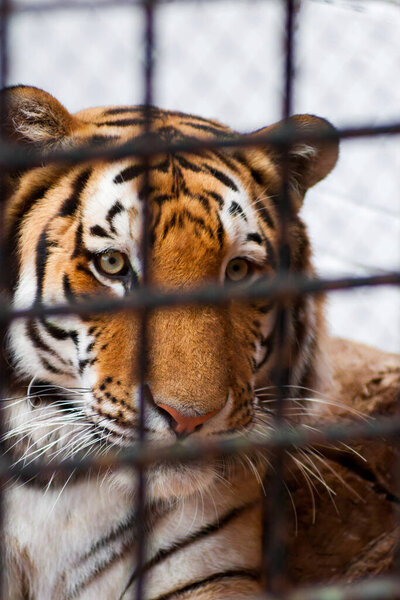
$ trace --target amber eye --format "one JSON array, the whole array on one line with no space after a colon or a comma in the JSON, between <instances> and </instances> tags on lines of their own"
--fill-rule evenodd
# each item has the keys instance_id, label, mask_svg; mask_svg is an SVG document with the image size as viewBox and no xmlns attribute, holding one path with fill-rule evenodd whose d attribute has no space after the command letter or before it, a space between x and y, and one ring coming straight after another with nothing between
<instances>
[{"instance_id":1,"label":"amber eye","mask_svg":"<svg viewBox=\"0 0 400 600\"><path fill-rule=\"evenodd\" d=\"M244 279L248 275L250 270L249 263L245 259L241 258L236 258L228 262L226 270L226 276L228 280L235 281L240 281Z\"/></svg>"},{"instance_id":2,"label":"amber eye","mask_svg":"<svg viewBox=\"0 0 400 600\"><path fill-rule=\"evenodd\" d=\"M95 260L97 269L102 273L108 276L112 277L123 276L127 274L129 269L129 264L126 255L118 251L111 250L107 252L97 255Z\"/></svg>"}]
</instances>

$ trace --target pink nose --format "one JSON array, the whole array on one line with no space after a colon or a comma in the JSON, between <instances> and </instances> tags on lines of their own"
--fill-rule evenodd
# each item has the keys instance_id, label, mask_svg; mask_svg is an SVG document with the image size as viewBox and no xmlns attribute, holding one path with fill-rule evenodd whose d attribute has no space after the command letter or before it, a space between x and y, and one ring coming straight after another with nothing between
<instances>
[{"instance_id":1,"label":"pink nose","mask_svg":"<svg viewBox=\"0 0 400 600\"><path fill-rule=\"evenodd\" d=\"M174 408L165 404L160 403L158 406L167 412L173 419L172 427L177 434L184 434L188 435L194 432L197 427L205 422L217 413L219 412L219 408L206 414L194 417L189 417L182 414Z\"/></svg>"}]
</instances>

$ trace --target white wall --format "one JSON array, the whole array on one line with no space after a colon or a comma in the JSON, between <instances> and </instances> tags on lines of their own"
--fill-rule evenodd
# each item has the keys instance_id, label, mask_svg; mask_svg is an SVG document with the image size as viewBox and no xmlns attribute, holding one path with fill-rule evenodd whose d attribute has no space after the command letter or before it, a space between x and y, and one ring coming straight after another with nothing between
<instances>
[{"instance_id":1,"label":"white wall","mask_svg":"<svg viewBox=\"0 0 400 600\"><path fill-rule=\"evenodd\" d=\"M245 132L275 122L281 117L283 6L279 0L213 0L209 2L190 1L165 4L158 8L156 26L157 33L155 103L166 108L173 108L217 118ZM297 57L294 110L327 116L335 125L372 124L400 121L400 48L398 37L400 29L400 2L396 0L302 0L297 33ZM27 13L13 17L10 28L10 84L23 83L39 86L54 94L72 111L91 105L141 103L143 96L142 74L143 66L143 20L140 8L115 8L103 10L56 11L49 13ZM327 180L309 192L303 212L314 241L316 262L321 275L362 274L400 268L400 137L385 138L343 142L339 164ZM333 333L367 342L392 351L400 352L400 291L386 288L378 290L367 289L331 294L328 316Z\"/></svg>"}]
</instances>

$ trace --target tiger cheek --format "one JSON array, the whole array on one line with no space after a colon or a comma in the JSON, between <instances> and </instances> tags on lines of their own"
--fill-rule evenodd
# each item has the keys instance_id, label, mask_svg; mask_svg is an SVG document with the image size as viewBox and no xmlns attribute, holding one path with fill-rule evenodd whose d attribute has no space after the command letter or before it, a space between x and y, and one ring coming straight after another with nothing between
<instances>
[{"instance_id":1,"label":"tiger cheek","mask_svg":"<svg viewBox=\"0 0 400 600\"><path fill-rule=\"evenodd\" d=\"M97 384L101 385L107 378L112 377L120 382L121 389L128 389L132 392L137 366L138 356L138 348L134 345L139 335L139 326L138 319L131 314L119 313L120 314L107 315L96 321L98 334L96 341L96 355L97 361L96 365L97 379Z\"/></svg>"}]
</instances>

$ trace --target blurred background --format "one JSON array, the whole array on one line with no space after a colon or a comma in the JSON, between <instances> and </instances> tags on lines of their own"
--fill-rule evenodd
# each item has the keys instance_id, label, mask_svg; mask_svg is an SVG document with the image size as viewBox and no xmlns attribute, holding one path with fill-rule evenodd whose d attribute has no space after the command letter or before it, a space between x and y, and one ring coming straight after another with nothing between
<instances>
[{"instance_id":1,"label":"blurred background","mask_svg":"<svg viewBox=\"0 0 400 600\"><path fill-rule=\"evenodd\" d=\"M182 0L162 3L156 10L155 83L155 104L164 108L181 110L220 120L240 131L247 132L278 121L282 115L284 4L281 0ZM46 0L46 12L39 1L26 0L15 3L19 10L11 17L9 25L9 84L23 83L38 86L53 94L71 111L97 105L141 103L143 98L143 16L140 7L116 2L112 7L101 7L101 0L91 9L75 0L74 7L64 8L68 1ZM295 111L316 114L329 119L337 126L386 124L400 121L400 0L297 0ZM321 276L380 274L400 267L400 136L342 141L340 160L333 173L307 195L303 213L314 244L316 265ZM331 333L400 353L400 290L386 287L333 293L329 294L328 317Z\"/></svg>"}]
</instances>

